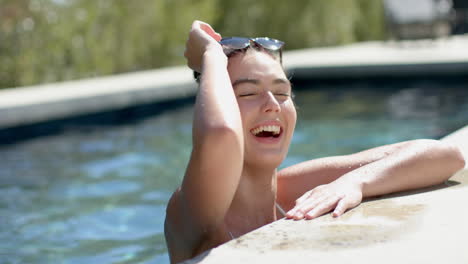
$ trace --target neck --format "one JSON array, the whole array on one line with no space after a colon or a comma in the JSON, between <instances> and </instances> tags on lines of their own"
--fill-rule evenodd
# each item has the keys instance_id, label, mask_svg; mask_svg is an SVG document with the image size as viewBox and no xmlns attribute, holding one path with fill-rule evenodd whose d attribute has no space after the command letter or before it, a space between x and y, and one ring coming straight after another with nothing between
<instances>
[{"instance_id":1,"label":"neck","mask_svg":"<svg viewBox=\"0 0 468 264\"><path fill-rule=\"evenodd\" d=\"M258 169L247 166L244 163L244 167L238 187L230 208L226 221L229 230L236 237L272 222L277 219L275 206L276 196L276 169L274 168L269 170L265 169Z\"/></svg>"},{"instance_id":2,"label":"neck","mask_svg":"<svg viewBox=\"0 0 468 264\"><path fill-rule=\"evenodd\" d=\"M236 204L242 207L245 213L253 213L263 211L263 213L268 213L263 210L268 210L273 211L277 191L276 174L276 168L268 169L248 166L244 163L244 167L237 191L233 201Z\"/></svg>"},{"instance_id":3,"label":"neck","mask_svg":"<svg viewBox=\"0 0 468 264\"><path fill-rule=\"evenodd\" d=\"M243 170L241 179L243 179L249 183L252 188L253 186L253 192L260 194L264 194L271 193L276 199L277 172L277 168L268 168L257 166L249 166L248 164L244 164L244 168Z\"/></svg>"}]
</instances>

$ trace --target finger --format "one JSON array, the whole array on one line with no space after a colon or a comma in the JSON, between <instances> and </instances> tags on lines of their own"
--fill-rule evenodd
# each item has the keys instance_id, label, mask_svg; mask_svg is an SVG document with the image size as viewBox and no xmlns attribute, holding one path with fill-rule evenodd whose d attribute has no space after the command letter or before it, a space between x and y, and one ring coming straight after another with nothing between
<instances>
[{"instance_id":1,"label":"finger","mask_svg":"<svg viewBox=\"0 0 468 264\"><path fill-rule=\"evenodd\" d=\"M192 24L191 29L194 30L201 27L201 23L205 23L203 22L198 20L194 20Z\"/></svg>"},{"instance_id":2,"label":"finger","mask_svg":"<svg viewBox=\"0 0 468 264\"><path fill-rule=\"evenodd\" d=\"M302 206L304 201L306 201L307 198L309 198L309 193L311 192L308 192L306 193L298 199L296 200L295 205L293 208L286 213L286 217L289 218L293 218L296 213L297 213L299 208Z\"/></svg>"},{"instance_id":3,"label":"finger","mask_svg":"<svg viewBox=\"0 0 468 264\"><path fill-rule=\"evenodd\" d=\"M193 35L197 35L204 34L204 33L209 34L215 31L209 25L204 22L197 20L195 20L192 24L191 29L189 33L189 37Z\"/></svg>"},{"instance_id":4,"label":"finger","mask_svg":"<svg viewBox=\"0 0 468 264\"><path fill-rule=\"evenodd\" d=\"M347 209L348 210L358 205L353 201L353 200L348 197L344 197L344 198L340 200L332 215L334 217L338 217L345 213Z\"/></svg>"},{"instance_id":5,"label":"finger","mask_svg":"<svg viewBox=\"0 0 468 264\"><path fill-rule=\"evenodd\" d=\"M290 210L286 213L286 217L288 218L292 218L303 201L309 198L311 191L309 191L305 193L299 198L295 201L295 206Z\"/></svg>"},{"instance_id":6,"label":"finger","mask_svg":"<svg viewBox=\"0 0 468 264\"><path fill-rule=\"evenodd\" d=\"M305 215L305 218L309 220L315 218L331 211L337 204L339 200L337 197L332 198L328 199L314 208Z\"/></svg>"},{"instance_id":7,"label":"finger","mask_svg":"<svg viewBox=\"0 0 468 264\"><path fill-rule=\"evenodd\" d=\"M220 33L215 32L215 35L213 36L214 38L217 42L221 41L222 37Z\"/></svg>"},{"instance_id":8,"label":"finger","mask_svg":"<svg viewBox=\"0 0 468 264\"><path fill-rule=\"evenodd\" d=\"M217 41L219 41L221 39L221 35L219 33L215 32L213 28L208 24L203 22L200 23L200 28L204 31L214 39Z\"/></svg>"},{"instance_id":9,"label":"finger","mask_svg":"<svg viewBox=\"0 0 468 264\"><path fill-rule=\"evenodd\" d=\"M310 197L312 193L312 189L311 191L308 191L301 196L301 197L296 200L296 205L302 203L302 202Z\"/></svg>"},{"instance_id":10,"label":"finger","mask_svg":"<svg viewBox=\"0 0 468 264\"><path fill-rule=\"evenodd\" d=\"M200 30L207 34L211 37L218 42L220 41L222 37L221 36L219 33L215 32L213 28L207 23L206 23L202 21L196 20L192 23L191 32L197 32Z\"/></svg>"},{"instance_id":11,"label":"finger","mask_svg":"<svg viewBox=\"0 0 468 264\"><path fill-rule=\"evenodd\" d=\"M297 211L297 210L294 206L294 208L288 211L285 216L288 220L289 219L293 218Z\"/></svg>"},{"instance_id":12,"label":"finger","mask_svg":"<svg viewBox=\"0 0 468 264\"><path fill-rule=\"evenodd\" d=\"M290 218L301 219L305 213L322 201L328 197L323 194L312 190L307 192L297 200L295 206L286 214L288 218Z\"/></svg>"},{"instance_id":13,"label":"finger","mask_svg":"<svg viewBox=\"0 0 468 264\"><path fill-rule=\"evenodd\" d=\"M342 215L348 208L348 203L347 205L346 199L345 199L340 200L340 201L335 209L332 214L333 217L338 217Z\"/></svg>"},{"instance_id":14,"label":"finger","mask_svg":"<svg viewBox=\"0 0 468 264\"><path fill-rule=\"evenodd\" d=\"M330 198L324 196L320 197L316 197L318 198L312 197L305 201L297 207L294 213L293 217L296 221L297 220L303 219L305 215L319 205L323 203Z\"/></svg>"}]
</instances>

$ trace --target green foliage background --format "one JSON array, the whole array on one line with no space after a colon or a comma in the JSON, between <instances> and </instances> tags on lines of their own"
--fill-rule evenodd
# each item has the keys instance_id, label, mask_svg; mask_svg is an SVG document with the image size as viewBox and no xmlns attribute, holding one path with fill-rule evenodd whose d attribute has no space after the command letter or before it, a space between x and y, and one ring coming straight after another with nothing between
<instances>
[{"instance_id":1,"label":"green foliage background","mask_svg":"<svg viewBox=\"0 0 468 264\"><path fill-rule=\"evenodd\" d=\"M291 49L342 44L366 40L381 39L385 36L382 0L298 0L284 1L262 0L251 1L245 0L48 0L0 0L0 88L20 86L156 68L184 63L183 53L185 41L192 21L198 19L209 23L224 36L268 36L286 41L286 49Z\"/></svg>"}]
</instances>

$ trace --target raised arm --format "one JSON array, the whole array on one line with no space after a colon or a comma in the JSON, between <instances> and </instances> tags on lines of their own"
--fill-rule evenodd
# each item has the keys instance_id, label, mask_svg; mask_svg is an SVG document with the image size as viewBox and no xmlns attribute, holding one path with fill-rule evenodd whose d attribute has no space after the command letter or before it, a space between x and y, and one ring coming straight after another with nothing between
<instances>
[{"instance_id":1,"label":"raised arm","mask_svg":"<svg viewBox=\"0 0 468 264\"><path fill-rule=\"evenodd\" d=\"M192 26L185 55L191 68L202 73L200 85L195 104L193 124L193 148L188 166L181 187L176 191L168 204L166 222L166 238L169 243L176 238L188 243L188 247L194 247L201 241L222 222L235 193L241 174L243 158L243 140L242 125L239 110L227 70L227 59L217 41L221 38L209 25L199 21L195 21Z\"/></svg>"},{"instance_id":2,"label":"raised arm","mask_svg":"<svg viewBox=\"0 0 468 264\"><path fill-rule=\"evenodd\" d=\"M287 170L278 176L278 197L282 197L284 203L293 209L288 212L287 216L295 219L314 218L324 213L334 210L334 216L341 215L346 210L356 206L360 203L363 197L368 197L429 186L441 183L449 178L457 171L464 167L464 159L457 148L442 142L434 140L417 140L381 147L352 155L332 158L313 165L314 160L297 167ZM300 197L299 190L306 192ZM305 190L304 184L310 189ZM320 180L322 174L324 179Z\"/></svg>"}]
</instances>

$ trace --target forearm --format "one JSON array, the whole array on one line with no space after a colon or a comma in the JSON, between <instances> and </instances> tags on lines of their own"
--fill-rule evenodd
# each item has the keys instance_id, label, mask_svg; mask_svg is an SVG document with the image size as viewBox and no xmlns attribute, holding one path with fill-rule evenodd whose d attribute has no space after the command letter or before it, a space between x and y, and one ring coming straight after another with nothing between
<instances>
[{"instance_id":1,"label":"forearm","mask_svg":"<svg viewBox=\"0 0 468 264\"><path fill-rule=\"evenodd\" d=\"M217 134L220 132L230 131L241 140L242 138L242 126L239 109L227 70L227 59L221 51L214 48L207 50L203 56L202 69L202 77L195 105L194 126L194 143L198 139L202 138L213 133Z\"/></svg>"},{"instance_id":2,"label":"forearm","mask_svg":"<svg viewBox=\"0 0 468 264\"><path fill-rule=\"evenodd\" d=\"M300 196L305 192L319 185L327 184L350 172L366 165L384 158L394 153L404 147L413 143L414 142L404 142L387 145L359 152L354 154L321 158L303 162L281 170L279 174L278 181L282 181L281 185L287 185L291 196Z\"/></svg>"},{"instance_id":3,"label":"forearm","mask_svg":"<svg viewBox=\"0 0 468 264\"><path fill-rule=\"evenodd\" d=\"M193 151L182 186L183 201L189 205L188 207L198 211L191 213L204 218L199 223L211 223L222 218L230 203L237 187L241 173L243 157L243 139L242 126L239 109L227 71L227 61L223 51L208 49L203 56L202 67L202 77L196 101L193 126Z\"/></svg>"},{"instance_id":4,"label":"forearm","mask_svg":"<svg viewBox=\"0 0 468 264\"><path fill-rule=\"evenodd\" d=\"M458 149L438 141L432 140L418 140L398 150L394 153L374 162L370 163L347 174L343 177L354 177L358 178L361 184L364 197L369 197L401 191L425 187L442 183L450 177L456 172L464 167L464 160Z\"/></svg>"},{"instance_id":5,"label":"forearm","mask_svg":"<svg viewBox=\"0 0 468 264\"><path fill-rule=\"evenodd\" d=\"M333 210L333 216L340 216L347 210L360 204L363 197L369 197L401 191L425 187L441 183L449 178L456 172L464 167L465 162L460 152L457 148L436 140L418 140L407 142L398 146L393 153L384 155L379 159L345 174L329 184L319 186L305 193L298 199L285 199L284 203L292 209L287 213L287 217L299 220L303 218L312 219ZM367 152L362 154L368 154L374 151Z\"/></svg>"}]
</instances>

